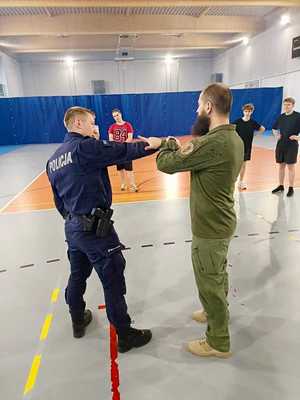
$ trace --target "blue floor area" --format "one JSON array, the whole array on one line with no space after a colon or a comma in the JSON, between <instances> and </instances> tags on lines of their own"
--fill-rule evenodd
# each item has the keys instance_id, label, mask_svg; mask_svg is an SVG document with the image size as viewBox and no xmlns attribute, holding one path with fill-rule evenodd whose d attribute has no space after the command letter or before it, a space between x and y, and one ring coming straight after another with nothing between
<instances>
[{"instance_id":1,"label":"blue floor area","mask_svg":"<svg viewBox=\"0 0 300 400\"><path fill-rule=\"evenodd\" d=\"M0 155L2 155L16 150L24 146L25 145L11 145L9 146L0 146Z\"/></svg>"}]
</instances>

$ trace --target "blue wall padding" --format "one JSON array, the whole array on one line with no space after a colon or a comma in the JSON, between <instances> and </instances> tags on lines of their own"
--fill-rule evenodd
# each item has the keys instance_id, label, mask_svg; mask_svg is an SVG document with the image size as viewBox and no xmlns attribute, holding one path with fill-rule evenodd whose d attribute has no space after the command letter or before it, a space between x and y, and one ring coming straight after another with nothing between
<instances>
[{"instance_id":1,"label":"blue wall padding","mask_svg":"<svg viewBox=\"0 0 300 400\"><path fill-rule=\"evenodd\" d=\"M156 136L181 135L189 134L196 115L199 92L176 92L169 93L133 94L70 96L38 97L10 98L0 99L0 117L1 125L0 145L9 145L39 143L58 143L62 141L65 134L65 129L63 125L63 118L65 110L69 107L77 105L93 109L97 116L97 123L100 127L101 137L106 138L109 125L114 122L110 112L114 108L120 108L123 114L123 118L131 122L135 130L135 135ZM231 122L242 115L241 108L244 103L252 102L255 106L254 118L269 130L281 111L282 97L282 88L261 88L259 89L240 89L232 90L234 99L231 117Z\"/></svg>"},{"instance_id":2,"label":"blue wall padding","mask_svg":"<svg viewBox=\"0 0 300 400\"><path fill-rule=\"evenodd\" d=\"M249 89L238 89L232 90L233 94L233 105L231 115L231 122L242 116L242 106L247 103L253 103L255 107L255 110L253 114L253 118L259 123L263 125L267 129L272 129L273 124L278 117L281 113L282 105L283 90L282 86L277 88L271 88Z\"/></svg>"}]
</instances>

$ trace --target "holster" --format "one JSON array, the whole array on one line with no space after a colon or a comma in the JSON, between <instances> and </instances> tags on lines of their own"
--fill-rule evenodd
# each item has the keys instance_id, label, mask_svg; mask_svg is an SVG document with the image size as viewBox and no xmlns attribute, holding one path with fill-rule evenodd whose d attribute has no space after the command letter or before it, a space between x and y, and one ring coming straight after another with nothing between
<instances>
[{"instance_id":1,"label":"holster","mask_svg":"<svg viewBox=\"0 0 300 400\"><path fill-rule=\"evenodd\" d=\"M90 232L95 231L96 225L96 217L92 215L90 216L81 215L81 220L83 224L83 231L86 232Z\"/></svg>"},{"instance_id":2,"label":"holster","mask_svg":"<svg viewBox=\"0 0 300 400\"><path fill-rule=\"evenodd\" d=\"M92 217L95 217L96 222L95 225L96 232L96 236L100 238L104 238L108 236L111 232L113 225L114 221L110 220L113 214L113 210L111 209L103 210L99 208L97 208L92 210Z\"/></svg>"}]
</instances>

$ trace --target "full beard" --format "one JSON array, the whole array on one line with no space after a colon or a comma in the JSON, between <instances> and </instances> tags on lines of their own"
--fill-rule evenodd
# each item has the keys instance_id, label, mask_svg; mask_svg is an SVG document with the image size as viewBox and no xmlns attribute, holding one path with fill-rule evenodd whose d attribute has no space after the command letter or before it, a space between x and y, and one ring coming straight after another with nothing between
<instances>
[{"instance_id":1,"label":"full beard","mask_svg":"<svg viewBox=\"0 0 300 400\"><path fill-rule=\"evenodd\" d=\"M202 113L198 115L194 124L192 127L192 136L197 137L206 135L209 131L211 121L209 116L204 112L202 112Z\"/></svg>"}]
</instances>

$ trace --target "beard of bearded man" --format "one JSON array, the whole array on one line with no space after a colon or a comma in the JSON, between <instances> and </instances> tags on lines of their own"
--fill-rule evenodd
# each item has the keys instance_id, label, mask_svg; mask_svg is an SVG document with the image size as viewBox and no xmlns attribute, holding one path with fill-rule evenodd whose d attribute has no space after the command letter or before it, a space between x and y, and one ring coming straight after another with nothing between
<instances>
[{"instance_id":1,"label":"beard of bearded man","mask_svg":"<svg viewBox=\"0 0 300 400\"><path fill-rule=\"evenodd\" d=\"M204 112L206 111L202 111L202 113L198 115L196 120L192 128L192 136L202 136L206 135L209 131L210 123L211 122L210 117Z\"/></svg>"}]
</instances>

